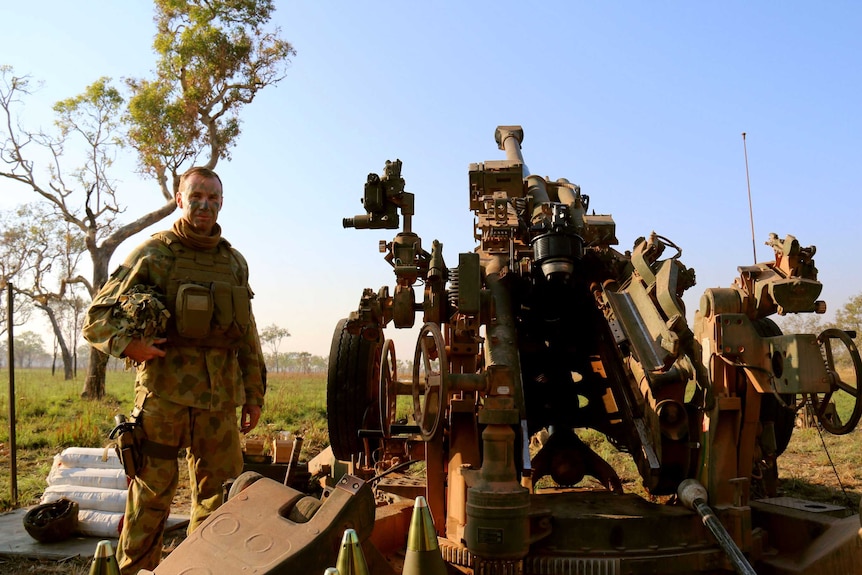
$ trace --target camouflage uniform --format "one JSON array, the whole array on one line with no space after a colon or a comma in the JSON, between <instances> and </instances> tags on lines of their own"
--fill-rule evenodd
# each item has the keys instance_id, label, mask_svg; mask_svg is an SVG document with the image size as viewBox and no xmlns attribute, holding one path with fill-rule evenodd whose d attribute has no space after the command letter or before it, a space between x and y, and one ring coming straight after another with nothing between
<instances>
[{"instance_id":1,"label":"camouflage uniform","mask_svg":"<svg viewBox=\"0 0 862 575\"><path fill-rule=\"evenodd\" d=\"M171 329L164 347L166 356L138 364L135 388L135 406L149 442L174 448L173 455L186 446L192 493L192 511L188 530L189 534L222 503L223 482L242 473L242 461L236 407L243 405L262 405L265 390L261 349L254 319L249 310L249 327L233 347L191 346L187 340L171 346ZM130 485L125 518L117 552L121 573L137 573L139 569L154 569L161 557L163 531L178 484L178 457L148 455L145 450L143 465ZM138 247L114 273L91 304L83 330L84 337L100 351L120 358L133 336L114 311L124 295L134 291L137 286L152 286L158 293L166 294L176 256L163 239L153 237ZM247 286L248 268L242 256L223 240L217 248L205 252L230 254L230 268L237 286Z\"/></svg>"}]
</instances>

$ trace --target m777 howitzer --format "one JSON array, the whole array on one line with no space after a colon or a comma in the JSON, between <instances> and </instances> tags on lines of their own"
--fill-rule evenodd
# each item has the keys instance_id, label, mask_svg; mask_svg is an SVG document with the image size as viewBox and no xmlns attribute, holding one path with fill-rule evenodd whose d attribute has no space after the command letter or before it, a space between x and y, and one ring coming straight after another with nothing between
<instances>
[{"instance_id":1,"label":"m777 howitzer","mask_svg":"<svg viewBox=\"0 0 862 575\"><path fill-rule=\"evenodd\" d=\"M695 272L680 261L681 250L668 239L652 232L637 240L631 252L620 252L613 218L591 211L590 198L566 178L553 181L529 173L520 150L524 132L517 126L499 126L494 137L507 158L469 166L469 207L475 214L475 252L458 254L457 266L448 267L436 240L428 254L410 228L414 201L403 185L400 161L388 162L382 176L369 175L363 202L367 215L345 220L345 227L396 228L398 207L404 206L404 229L380 248L397 275L394 291L365 289L358 308L337 326L330 356L328 399L330 439L335 456L372 476L408 459L426 461L426 495L446 559L481 573L586 573L586 564L610 573L694 573L742 570L691 511L672 505L655 505L623 492L617 472L578 438L578 431L593 428L633 459L649 495L674 495L685 480L695 480L705 488L703 503L711 506L742 558L775 573L862 571L858 518L844 521L845 536L833 551L788 568L781 551L800 552L799 541L814 544L811 526L786 507L754 500L776 495L778 457L788 444L800 406L811 405L824 429L837 434L854 430L862 411L857 384L861 368L852 334L835 329L819 334L782 334L769 315L825 311L811 247L803 248L793 236L769 238L776 260L742 268L734 287L705 290L691 329L681 295L695 284ZM411 373L399 378L393 343L383 337L383 327L409 328L422 313ZM605 490L570 489L587 475L597 478ZM852 367L842 373L835 364L839 348ZM414 295L415 284L425 285L420 303ZM537 433L543 438L537 451L529 451Z\"/></svg>"},{"instance_id":2,"label":"m777 howitzer","mask_svg":"<svg viewBox=\"0 0 862 575\"><path fill-rule=\"evenodd\" d=\"M396 277L394 288L364 289L358 308L337 324L329 358L327 402L331 449L352 479L395 501L378 509L374 529L357 530L376 561L370 573L396 573L411 505L398 502L399 497L423 495L431 512L441 554L456 572L495 575L690 573L835 574L862 572L862 543L859 516L841 507L776 497L779 457L791 439L797 410L811 408L823 429L840 434L854 430L862 412L858 383L862 365L851 333L831 328L820 334L783 334L769 315L825 311L811 247L803 248L793 236L769 238L776 260L743 267L733 287L707 289L690 328L681 295L695 284L695 272L680 261L681 249L656 232L637 239L631 251L620 252L613 218L592 212L590 197L565 178L552 181L529 173L521 152L523 132L519 126L499 126L494 137L507 158L469 166L469 207L475 214L475 251L458 254L457 264L448 268L437 240L428 253L411 227L415 200L405 188L400 161L387 162L382 175L369 174L362 201L367 214L343 220L345 228L400 229L392 241L379 244ZM625 491L617 470L578 436L602 437L632 458L650 500ZM384 327L413 328L421 316L410 373L400 376L393 341L384 337ZM419 461L425 463L424 482L391 481L400 469ZM287 557L267 573L290 573L298 564ZM326 500L320 508L335 516L336 503ZM213 516L238 508L231 500ZM331 526L342 532L347 523L341 518ZM305 559L306 573L318 570Z\"/></svg>"}]
</instances>

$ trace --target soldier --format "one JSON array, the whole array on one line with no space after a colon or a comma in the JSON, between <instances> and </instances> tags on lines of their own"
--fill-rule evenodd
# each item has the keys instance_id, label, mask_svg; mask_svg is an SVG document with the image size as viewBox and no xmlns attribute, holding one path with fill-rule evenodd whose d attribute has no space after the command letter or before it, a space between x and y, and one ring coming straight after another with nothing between
<instances>
[{"instance_id":1,"label":"soldier","mask_svg":"<svg viewBox=\"0 0 862 575\"><path fill-rule=\"evenodd\" d=\"M178 484L178 450L186 446L192 495L189 534L223 502L223 482L240 474L243 466L239 432L246 433L257 425L264 399L265 379L260 343L251 307L252 292L248 284L248 266L243 256L221 237L221 227L216 223L223 199L221 180L214 171L196 166L181 176L176 201L183 214L170 230L157 233L137 248L119 267L92 302L83 329L84 338L103 353L130 359L137 364L133 418L144 436L136 442L136 473L130 484L125 518L117 549L118 562L123 575L154 568L161 559L163 531ZM124 300L143 290L157 295L169 314L164 333L146 338L139 326L130 326L122 310ZM242 405L239 426L236 409Z\"/></svg>"}]
</instances>

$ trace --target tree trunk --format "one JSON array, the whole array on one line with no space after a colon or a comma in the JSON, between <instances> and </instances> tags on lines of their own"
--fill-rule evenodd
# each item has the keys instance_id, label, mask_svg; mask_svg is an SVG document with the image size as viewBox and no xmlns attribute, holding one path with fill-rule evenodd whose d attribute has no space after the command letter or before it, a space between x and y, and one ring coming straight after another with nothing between
<instances>
[{"instance_id":1,"label":"tree trunk","mask_svg":"<svg viewBox=\"0 0 862 575\"><path fill-rule=\"evenodd\" d=\"M80 396L84 399L95 400L99 400L103 398L105 394L105 380L106 368L109 356L92 347L90 349L90 358L88 364L88 371L84 386Z\"/></svg>"},{"instance_id":2,"label":"tree trunk","mask_svg":"<svg viewBox=\"0 0 862 575\"><path fill-rule=\"evenodd\" d=\"M68 381L73 379L72 358L71 354L63 336L62 331L53 310L47 305L38 305L45 312L49 319L57 342L60 348L64 369L64 380Z\"/></svg>"}]
</instances>

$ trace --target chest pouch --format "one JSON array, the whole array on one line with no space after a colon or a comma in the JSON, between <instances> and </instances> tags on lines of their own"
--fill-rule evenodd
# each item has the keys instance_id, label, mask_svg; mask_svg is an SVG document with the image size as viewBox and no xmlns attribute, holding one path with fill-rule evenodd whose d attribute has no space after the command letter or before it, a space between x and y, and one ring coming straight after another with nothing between
<instances>
[{"instance_id":1,"label":"chest pouch","mask_svg":"<svg viewBox=\"0 0 862 575\"><path fill-rule=\"evenodd\" d=\"M212 290L214 302L214 314L213 321L214 327L217 332L224 333L232 325L234 312L232 298L232 288L231 284L221 281L217 281L212 283Z\"/></svg>"},{"instance_id":2,"label":"chest pouch","mask_svg":"<svg viewBox=\"0 0 862 575\"><path fill-rule=\"evenodd\" d=\"M214 298L211 289L207 286L191 283L181 284L177 293L176 306L177 316L176 320L177 330L180 335L187 338L204 338L210 335L210 329L214 311Z\"/></svg>"},{"instance_id":3,"label":"chest pouch","mask_svg":"<svg viewBox=\"0 0 862 575\"><path fill-rule=\"evenodd\" d=\"M250 323L250 319L251 313L250 309L251 303L251 296L250 289L246 286L233 286L232 291L235 323L244 334Z\"/></svg>"}]
</instances>

